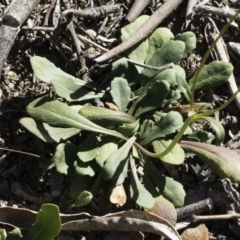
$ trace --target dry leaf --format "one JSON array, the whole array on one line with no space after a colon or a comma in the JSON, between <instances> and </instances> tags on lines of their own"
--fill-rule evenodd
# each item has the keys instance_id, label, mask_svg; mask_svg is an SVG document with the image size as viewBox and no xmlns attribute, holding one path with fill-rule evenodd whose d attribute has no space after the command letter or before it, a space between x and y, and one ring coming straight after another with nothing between
<instances>
[{"instance_id":1,"label":"dry leaf","mask_svg":"<svg viewBox=\"0 0 240 240\"><path fill-rule=\"evenodd\" d=\"M105 103L109 108L109 109L117 111L119 111L118 107L114 104L109 102L105 102Z\"/></svg>"},{"instance_id":2,"label":"dry leaf","mask_svg":"<svg viewBox=\"0 0 240 240\"><path fill-rule=\"evenodd\" d=\"M119 185L115 187L112 190L110 197L110 202L118 206L123 206L126 202L127 199L125 191L123 185Z\"/></svg>"},{"instance_id":3,"label":"dry leaf","mask_svg":"<svg viewBox=\"0 0 240 240\"><path fill-rule=\"evenodd\" d=\"M209 236L207 227L203 224L198 225L196 228L189 228L184 231L181 235L182 240L209 240Z\"/></svg>"}]
</instances>

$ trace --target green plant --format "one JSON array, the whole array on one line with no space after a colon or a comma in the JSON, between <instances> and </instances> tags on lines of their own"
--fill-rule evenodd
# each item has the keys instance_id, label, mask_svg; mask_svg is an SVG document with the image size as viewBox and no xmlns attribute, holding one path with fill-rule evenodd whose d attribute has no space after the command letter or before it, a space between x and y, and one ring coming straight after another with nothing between
<instances>
[{"instance_id":1,"label":"green plant","mask_svg":"<svg viewBox=\"0 0 240 240\"><path fill-rule=\"evenodd\" d=\"M195 135L188 126L193 122L202 119L210 123L216 134L215 144L220 144L224 137L224 130L222 126L209 116L226 106L226 104L215 110L205 111L209 104L203 104L198 108L194 110L194 91L207 88L211 88L226 82L233 70L232 65L226 62L216 61L204 66L207 57L215 42L205 56L195 76L187 83L184 69L177 65L160 72L129 64L125 57L115 61L112 65L110 92L104 91L93 84L86 83L65 73L44 58L38 57L31 58L31 64L36 75L39 79L52 85L59 96L72 103L71 105L46 97L36 99L27 106L27 111L30 117L21 118L20 123L31 132L44 141L51 143L58 144L52 160L55 164L58 171L63 174L70 174L75 172L76 176L70 188L70 195L75 201L72 206L81 206L88 203L101 185L103 180L110 181L112 187L123 184L126 178L130 177L129 189L131 198L142 207L156 211L159 202L168 205L171 210L184 204L185 193L182 185L171 178L160 174L151 160L155 157L165 163L176 165L183 163L185 156L183 148L194 151L203 160L209 163L212 168L222 177L227 177L236 182L240 182L240 177L237 173L240 169L239 164L235 164L238 156L233 154L231 161L216 156L219 147L210 144L196 143L195 149L189 142L179 143L183 135L194 138L199 141L201 134ZM167 28L159 28L147 39L128 51L127 55L132 60L155 67L160 67L172 62L176 63L187 56L196 46L196 37L191 31L175 36ZM190 110L185 121L180 113L176 111L164 112L165 107L178 101L183 95L190 104ZM100 96L107 101L113 101L111 105L114 110L102 107L78 105L80 101L92 99ZM142 16L135 21L122 29L122 40L126 39L140 25L146 20L147 16ZM138 178L136 165L141 165L144 170L143 185ZM80 141L79 145L64 140L78 134ZM235 97L233 95L227 104ZM227 164L223 165L224 160Z\"/></svg>"},{"instance_id":2,"label":"green plant","mask_svg":"<svg viewBox=\"0 0 240 240\"><path fill-rule=\"evenodd\" d=\"M1 229L0 235L2 240L21 240L19 239L26 240L51 240L55 237L60 233L61 225L61 221L59 213L59 210L57 206L52 204L44 204L38 212L36 216L35 222L27 233L22 233L20 229L16 228L10 232L7 233L5 230ZM26 216L24 213L25 219L25 220L31 222L32 218L32 216L30 213ZM15 224L19 221L15 220ZM28 224L27 222L26 225Z\"/></svg>"}]
</instances>

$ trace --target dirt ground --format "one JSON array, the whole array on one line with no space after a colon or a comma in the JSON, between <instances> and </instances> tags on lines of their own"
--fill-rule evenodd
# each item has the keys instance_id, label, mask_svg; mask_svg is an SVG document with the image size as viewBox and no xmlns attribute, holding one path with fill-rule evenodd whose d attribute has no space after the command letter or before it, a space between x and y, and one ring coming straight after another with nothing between
<instances>
[{"instance_id":1,"label":"dirt ground","mask_svg":"<svg viewBox=\"0 0 240 240\"><path fill-rule=\"evenodd\" d=\"M89 38L106 49L110 49L119 44L120 29L128 23L125 18L132 5L133 0L123 0L60 1L60 14L58 26L54 29L53 14L50 14L48 24L43 24L52 0L41 0L37 7L33 10L27 21L22 25L4 65L0 82L0 207L13 206L19 208L25 208L37 211L42 204L49 202L57 204L61 212L65 212L71 202L68 192L72 177L64 176L57 172L51 160L55 147L45 143L35 137L19 124L19 119L26 115L25 107L35 98L41 96L57 97L53 89L45 83L40 82L34 75L30 63L30 58L36 55L46 58L64 71L83 80L95 82L101 86L109 72L111 66L107 63L97 64L93 59L101 54L101 50L91 44L83 43L80 55L69 29L69 22L72 16L66 17L61 15L68 3L74 9L84 9L92 6L97 7L108 4L109 5L120 4L121 11L97 18L74 17L73 26L77 34ZM194 73L208 47L209 33L213 30L206 27L210 16L220 31L229 18L218 13L207 13L201 10L193 11L186 20L185 15L189 1L185 1L162 22L159 26L170 28L174 35L186 31L193 31L197 37L197 47L188 57L179 63L186 70L189 79ZM180 181L183 185L187 194L186 199L186 204L196 203L214 195L220 197L214 208L201 214L207 215L226 214L231 208L231 203L240 204L238 199L233 200L230 196L232 191L227 192L222 181L213 174L209 174L210 169L198 160L197 164L187 163L177 169L182 177ZM233 101L229 106L219 113L218 118L226 130L224 145L236 151L240 150L239 109ZM86 212L98 216L110 213L139 207L130 201L122 207L118 208L108 201L109 191L107 186L103 186L90 204L84 207L74 209L73 212ZM212 221L201 221L207 228L209 238L200 239L240 239L240 223L235 219L226 220L221 219ZM160 239L158 235L137 233L116 233L110 232L64 232L56 239L109 239ZM210 102L216 108L231 96L226 85L195 94L196 101ZM214 7L219 10L224 8L237 9L240 5L240 1L234 0L218 0L216 1L199 1ZM238 20L228 28L223 38L225 43L233 42L238 43L240 39ZM234 75L238 86L239 84L239 54L228 48L230 60L234 67ZM141 14L150 15L166 1L154 0L145 9ZM0 14L4 12L11 1L0 0ZM233 192L239 196L239 184L230 184ZM21 153L22 151L39 155L40 159ZM104 40L91 37L96 33L103 36ZM45 27L39 30L32 29L32 25L36 27ZM15 150L20 152L7 151L2 148ZM113 41L106 41L106 39L113 39ZM178 222L185 222L181 218ZM196 223L189 226L195 227ZM213 55L208 61L212 61Z\"/></svg>"}]
</instances>

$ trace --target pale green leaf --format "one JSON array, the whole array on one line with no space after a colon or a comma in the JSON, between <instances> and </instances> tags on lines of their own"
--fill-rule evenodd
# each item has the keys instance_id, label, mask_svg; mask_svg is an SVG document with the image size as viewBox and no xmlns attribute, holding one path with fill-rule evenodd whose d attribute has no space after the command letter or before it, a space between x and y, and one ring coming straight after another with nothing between
<instances>
[{"instance_id":1,"label":"pale green leaf","mask_svg":"<svg viewBox=\"0 0 240 240\"><path fill-rule=\"evenodd\" d=\"M6 240L19 240L23 239L23 237L21 233L21 230L18 228L16 228L10 232L8 232Z\"/></svg>"},{"instance_id":2,"label":"pale green leaf","mask_svg":"<svg viewBox=\"0 0 240 240\"><path fill-rule=\"evenodd\" d=\"M30 61L33 69L38 79L49 84L52 84L56 91L59 96L65 98L69 101L77 101L86 99L90 99L102 96L104 94L99 92L102 90L95 85L76 78L64 72L58 68L52 63L45 58L37 56L35 56L30 59ZM97 91L100 93L95 93Z\"/></svg>"},{"instance_id":3,"label":"pale green leaf","mask_svg":"<svg viewBox=\"0 0 240 240\"><path fill-rule=\"evenodd\" d=\"M130 192L130 196L138 205L143 207L147 209L151 209L154 205L155 202L152 196L147 190L140 182L137 175L136 168L133 158L132 157L130 161L131 169L131 173Z\"/></svg>"},{"instance_id":4,"label":"pale green leaf","mask_svg":"<svg viewBox=\"0 0 240 240\"><path fill-rule=\"evenodd\" d=\"M74 206L75 207L81 207L88 204L89 203L90 203L93 197L92 193L87 191L82 191L84 192L81 192L79 196L75 199Z\"/></svg>"},{"instance_id":5,"label":"pale green leaf","mask_svg":"<svg viewBox=\"0 0 240 240\"><path fill-rule=\"evenodd\" d=\"M57 127L76 128L84 130L102 133L107 134L118 137L123 138L121 134L116 132L112 130L106 129L95 124L90 121L74 111L66 104L56 100L46 97L44 98L39 98L30 103L27 107L27 111L31 117L33 117L35 120L44 122L52 126Z\"/></svg>"},{"instance_id":6,"label":"pale green leaf","mask_svg":"<svg viewBox=\"0 0 240 240\"><path fill-rule=\"evenodd\" d=\"M147 55L148 45L148 41L146 38L139 43L134 46L127 51L127 54L130 59L135 61L139 63L144 63L145 59ZM145 21L150 17L146 15L141 15L141 16L131 23L122 28L121 29L121 40L124 41L128 39ZM138 66L136 66L139 72L143 69L142 68Z\"/></svg>"},{"instance_id":7,"label":"pale green leaf","mask_svg":"<svg viewBox=\"0 0 240 240\"><path fill-rule=\"evenodd\" d=\"M165 155L161 157L160 156L161 161L171 164L178 165L183 163L185 156L184 152L180 145L177 142L176 144L170 152ZM153 143L152 143L155 153L159 154L166 150L168 146L172 143L172 140L164 141L166 140L161 140L157 141L153 141Z\"/></svg>"},{"instance_id":8,"label":"pale green leaf","mask_svg":"<svg viewBox=\"0 0 240 240\"><path fill-rule=\"evenodd\" d=\"M82 130L75 128L67 128L53 127L45 123L40 122L33 119L31 118L25 117L20 119L19 123L29 131L36 136L45 142L52 143L60 142L61 140L65 140L79 133Z\"/></svg>"},{"instance_id":9,"label":"pale green leaf","mask_svg":"<svg viewBox=\"0 0 240 240\"><path fill-rule=\"evenodd\" d=\"M80 101L92 99L97 98L101 98L104 94L104 92L101 92L93 91L88 88L87 87L88 83L84 83L86 84L84 85L76 80L70 79L59 79L57 80L52 80L51 83L55 90L57 95L65 99L70 102Z\"/></svg>"},{"instance_id":10,"label":"pale green leaf","mask_svg":"<svg viewBox=\"0 0 240 240\"><path fill-rule=\"evenodd\" d=\"M149 36L148 41L149 45L145 62L147 63L149 60L153 55L158 48L160 48L172 38L174 37L170 29L166 28L158 28Z\"/></svg>"},{"instance_id":11,"label":"pale green leaf","mask_svg":"<svg viewBox=\"0 0 240 240\"><path fill-rule=\"evenodd\" d=\"M79 150L77 155L80 160L84 162L86 162L90 161L94 159L98 153L98 147L97 142L96 133L90 133L85 139L79 146Z\"/></svg>"},{"instance_id":12,"label":"pale green leaf","mask_svg":"<svg viewBox=\"0 0 240 240\"><path fill-rule=\"evenodd\" d=\"M74 163L73 165L77 174L82 175L90 175L88 176L93 177L95 175L96 171L95 172L96 168L96 163L94 162L83 162L79 159L77 159Z\"/></svg>"},{"instance_id":13,"label":"pale green leaf","mask_svg":"<svg viewBox=\"0 0 240 240\"><path fill-rule=\"evenodd\" d=\"M225 138L225 130L223 126L217 121L210 117L207 117L203 116L198 119L203 119L207 121L213 129L215 131L216 137L216 145L220 145Z\"/></svg>"},{"instance_id":14,"label":"pale green leaf","mask_svg":"<svg viewBox=\"0 0 240 240\"><path fill-rule=\"evenodd\" d=\"M118 59L112 63L112 67L111 71L108 76L110 80L114 79L116 77L123 77L124 79L126 72L127 72L129 67L127 59L123 57L123 58Z\"/></svg>"},{"instance_id":15,"label":"pale green leaf","mask_svg":"<svg viewBox=\"0 0 240 240\"><path fill-rule=\"evenodd\" d=\"M201 70L195 85L195 90L210 89L214 87L219 86L227 82L229 78L233 71L233 66L229 63L222 61L214 61L209 64L203 67ZM190 79L189 84L190 90L192 87L195 76Z\"/></svg>"},{"instance_id":16,"label":"pale green leaf","mask_svg":"<svg viewBox=\"0 0 240 240\"><path fill-rule=\"evenodd\" d=\"M185 56L183 57L186 57L188 53L189 53L196 48L196 36L193 32L187 31L189 32L186 32L179 34L174 37L174 40L179 40L185 43L185 51L184 49Z\"/></svg>"},{"instance_id":17,"label":"pale green leaf","mask_svg":"<svg viewBox=\"0 0 240 240\"><path fill-rule=\"evenodd\" d=\"M100 144L98 151L98 153L96 157L96 161L99 165L99 166L103 167L106 159L114 152L118 149L117 139L111 136L105 136Z\"/></svg>"},{"instance_id":18,"label":"pale green leaf","mask_svg":"<svg viewBox=\"0 0 240 240\"><path fill-rule=\"evenodd\" d=\"M151 130L144 140L141 141L141 145L146 145L159 138L161 138L165 137L165 136L176 132L182 126L183 122L183 120L181 114L177 112L172 111L168 113L163 117L155 124L157 125L152 126Z\"/></svg>"},{"instance_id":19,"label":"pale green leaf","mask_svg":"<svg viewBox=\"0 0 240 240\"><path fill-rule=\"evenodd\" d=\"M182 41L175 41L171 40L165 44L160 48L156 50L154 54L148 62L148 65L156 67L159 67L167 64L173 62L173 63L177 62L182 59L184 55L185 45ZM143 81L145 77L146 78L150 79L156 75L157 73L156 71L147 69L143 69L139 78Z\"/></svg>"},{"instance_id":20,"label":"pale green leaf","mask_svg":"<svg viewBox=\"0 0 240 240\"><path fill-rule=\"evenodd\" d=\"M120 112L125 112L130 99L131 90L126 79L117 77L118 78L114 78L114 79L111 83L111 89L110 93L114 102L118 108Z\"/></svg>"},{"instance_id":21,"label":"pale green leaf","mask_svg":"<svg viewBox=\"0 0 240 240\"><path fill-rule=\"evenodd\" d=\"M127 174L121 171L124 169L129 152L136 138L137 137L133 136L122 146L116 151L114 152L106 159L105 164L103 168L103 176L104 180L109 180L115 178L113 179L119 178L119 175L125 175Z\"/></svg>"},{"instance_id":22,"label":"pale green leaf","mask_svg":"<svg viewBox=\"0 0 240 240\"><path fill-rule=\"evenodd\" d=\"M102 107L90 106L84 106L84 107L80 109L79 114L94 123L104 127L108 127L114 125L119 125L125 123L129 124L134 123L137 121L134 117L130 115L123 112L116 111Z\"/></svg>"},{"instance_id":23,"label":"pale green leaf","mask_svg":"<svg viewBox=\"0 0 240 240\"><path fill-rule=\"evenodd\" d=\"M150 190L153 195L154 193L154 197L159 196L157 195L161 194L172 203L176 207L180 207L184 206L185 198L186 194L185 192L182 184L176 181L172 178L171 177L167 177L164 175L160 174L156 167L154 165L149 159L145 159L144 168L146 172L144 178L144 182L149 178L151 179L154 184L152 186L156 186L159 192L159 193L156 194L156 188Z\"/></svg>"},{"instance_id":24,"label":"pale green leaf","mask_svg":"<svg viewBox=\"0 0 240 240\"><path fill-rule=\"evenodd\" d=\"M161 106L164 99L165 99L169 92L170 88L169 84L165 81L155 81L152 85L148 90L146 94L143 98L139 107L134 115L135 118L138 118L140 115L149 111L155 110L156 108Z\"/></svg>"},{"instance_id":25,"label":"pale green leaf","mask_svg":"<svg viewBox=\"0 0 240 240\"><path fill-rule=\"evenodd\" d=\"M51 240L55 237L60 233L61 225L61 221L58 208L56 205L47 203L49 204L46 204L42 205L40 210L37 214L35 222L31 228L25 240Z\"/></svg>"},{"instance_id":26,"label":"pale green leaf","mask_svg":"<svg viewBox=\"0 0 240 240\"><path fill-rule=\"evenodd\" d=\"M78 147L75 145L69 142L65 142L67 143L61 143L57 146L54 154L52 160L56 167L56 170L60 173L67 175L73 168L73 164L74 162L77 158Z\"/></svg>"},{"instance_id":27,"label":"pale green leaf","mask_svg":"<svg viewBox=\"0 0 240 240\"><path fill-rule=\"evenodd\" d=\"M7 236L7 234L5 230L6 229L0 229L0 240L5 240Z\"/></svg>"}]
</instances>

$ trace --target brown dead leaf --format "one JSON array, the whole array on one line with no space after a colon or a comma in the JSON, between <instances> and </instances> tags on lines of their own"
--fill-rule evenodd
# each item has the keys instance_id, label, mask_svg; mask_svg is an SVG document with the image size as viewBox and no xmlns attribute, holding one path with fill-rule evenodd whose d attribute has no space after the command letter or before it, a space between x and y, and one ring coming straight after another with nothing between
<instances>
[{"instance_id":1,"label":"brown dead leaf","mask_svg":"<svg viewBox=\"0 0 240 240\"><path fill-rule=\"evenodd\" d=\"M181 235L182 240L209 240L209 236L207 227L203 224L198 225L196 228L189 228L184 231Z\"/></svg>"},{"instance_id":2,"label":"brown dead leaf","mask_svg":"<svg viewBox=\"0 0 240 240\"><path fill-rule=\"evenodd\" d=\"M117 111L119 111L118 107L114 104L109 102L105 102L105 103L109 108L109 109Z\"/></svg>"},{"instance_id":3,"label":"brown dead leaf","mask_svg":"<svg viewBox=\"0 0 240 240\"><path fill-rule=\"evenodd\" d=\"M123 206L126 202L127 199L125 191L123 185L119 185L115 187L112 190L110 197L110 202L118 206Z\"/></svg>"}]
</instances>

